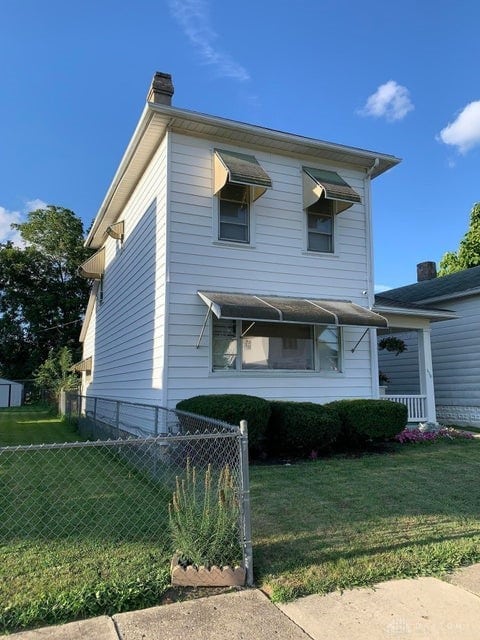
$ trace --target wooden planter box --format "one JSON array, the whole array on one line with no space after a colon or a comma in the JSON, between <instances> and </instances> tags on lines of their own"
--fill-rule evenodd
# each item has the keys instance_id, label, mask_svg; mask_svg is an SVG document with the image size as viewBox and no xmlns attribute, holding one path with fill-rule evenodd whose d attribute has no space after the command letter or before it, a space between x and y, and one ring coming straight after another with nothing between
<instances>
[{"instance_id":1,"label":"wooden planter box","mask_svg":"<svg viewBox=\"0 0 480 640\"><path fill-rule=\"evenodd\" d=\"M174 556L171 563L171 582L172 586L213 587L242 586L245 584L246 572L244 568L237 566L233 568L228 566L224 567L213 566L209 568L203 566L197 567L190 565L186 567L182 567L178 562L178 557Z\"/></svg>"}]
</instances>

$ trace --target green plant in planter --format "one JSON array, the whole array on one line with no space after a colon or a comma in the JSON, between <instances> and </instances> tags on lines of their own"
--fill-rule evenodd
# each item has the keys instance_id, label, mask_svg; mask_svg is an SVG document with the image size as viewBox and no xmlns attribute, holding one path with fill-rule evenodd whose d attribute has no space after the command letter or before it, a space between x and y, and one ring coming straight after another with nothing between
<instances>
[{"instance_id":1,"label":"green plant in planter","mask_svg":"<svg viewBox=\"0 0 480 640\"><path fill-rule=\"evenodd\" d=\"M233 567L241 564L242 555L239 538L239 505L235 483L229 466L225 465L219 471L213 472L211 464L202 472L203 477L199 478L195 467L191 467L188 459L184 478L176 477L176 486L169 508L169 523L174 552L178 555L180 564L184 566L190 565L207 567L228 565Z\"/></svg>"},{"instance_id":2,"label":"green plant in planter","mask_svg":"<svg viewBox=\"0 0 480 640\"><path fill-rule=\"evenodd\" d=\"M384 373L385 372L379 371L379 384L381 385L385 385L389 383L390 382L390 378Z\"/></svg>"},{"instance_id":3,"label":"green plant in planter","mask_svg":"<svg viewBox=\"0 0 480 640\"><path fill-rule=\"evenodd\" d=\"M385 350L390 352L394 352L397 356L401 353L408 350L406 343L400 338L393 336L388 336L381 339L378 344L378 348L381 350Z\"/></svg>"}]
</instances>

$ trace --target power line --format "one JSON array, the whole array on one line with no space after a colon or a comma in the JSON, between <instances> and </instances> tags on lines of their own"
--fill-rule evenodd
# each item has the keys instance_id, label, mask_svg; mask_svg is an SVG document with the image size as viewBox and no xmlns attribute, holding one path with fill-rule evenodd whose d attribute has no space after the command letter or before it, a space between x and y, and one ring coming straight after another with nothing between
<instances>
[{"instance_id":1,"label":"power line","mask_svg":"<svg viewBox=\"0 0 480 640\"><path fill-rule=\"evenodd\" d=\"M35 331L35 333L40 333L52 330L59 328L62 328L66 326L80 322L82 322L82 319L79 319L65 323L56 325L48 328Z\"/></svg>"}]
</instances>

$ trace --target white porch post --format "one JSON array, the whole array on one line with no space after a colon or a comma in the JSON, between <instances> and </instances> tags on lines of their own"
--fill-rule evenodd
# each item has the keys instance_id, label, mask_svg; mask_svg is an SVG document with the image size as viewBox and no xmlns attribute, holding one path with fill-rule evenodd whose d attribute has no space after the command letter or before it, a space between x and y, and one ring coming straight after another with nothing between
<instances>
[{"instance_id":1,"label":"white porch post","mask_svg":"<svg viewBox=\"0 0 480 640\"><path fill-rule=\"evenodd\" d=\"M436 422L435 396L434 392L433 373L430 332L430 327L418 330L418 343L419 365L420 390L422 395L426 395L426 414L428 422Z\"/></svg>"}]
</instances>

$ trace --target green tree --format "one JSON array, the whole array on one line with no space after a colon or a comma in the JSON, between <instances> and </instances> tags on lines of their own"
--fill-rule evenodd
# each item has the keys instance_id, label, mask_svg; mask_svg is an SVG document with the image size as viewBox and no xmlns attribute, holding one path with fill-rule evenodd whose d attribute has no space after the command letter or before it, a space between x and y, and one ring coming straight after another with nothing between
<instances>
[{"instance_id":1,"label":"green tree","mask_svg":"<svg viewBox=\"0 0 480 640\"><path fill-rule=\"evenodd\" d=\"M61 390L72 390L77 388L79 383L79 378L71 370L73 362L72 354L67 347L63 347L57 352L51 351L45 361L38 368L34 373L34 377L35 385L40 389L49 391L54 394L58 400Z\"/></svg>"},{"instance_id":2,"label":"green tree","mask_svg":"<svg viewBox=\"0 0 480 640\"><path fill-rule=\"evenodd\" d=\"M68 347L75 357L81 358L78 338L81 320L88 300L89 282L77 274L78 265L90 255L90 251L83 246L83 224L71 210L50 205L29 213L26 222L12 226L17 229L26 244L24 248L15 246L11 243L0 244L0 375L15 379L30 378L32 374L47 358L51 351L58 351L64 346Z\"/></svg>"},{"instance_id":3,"label":"green tree","mask_svg":"<svg viewBox=\"0 0 480 640\"><path fill-rule=\"evenodd\" d=\"M439 269L439 275L446 275L474 267L480 265L480 203L476 202L473 207L470 214L470 222L469 227L463 238L457 251L455 252L450 251L445 253L440 262Z\"/></svg>"}]
</instances>

